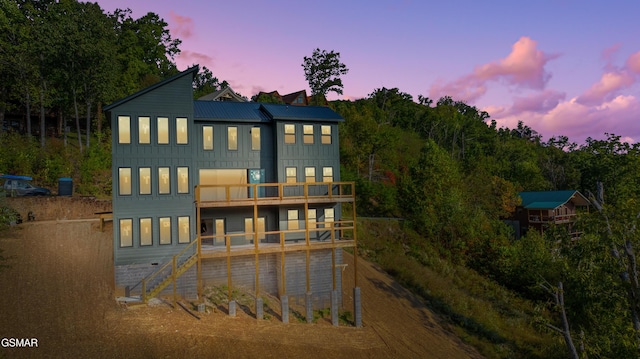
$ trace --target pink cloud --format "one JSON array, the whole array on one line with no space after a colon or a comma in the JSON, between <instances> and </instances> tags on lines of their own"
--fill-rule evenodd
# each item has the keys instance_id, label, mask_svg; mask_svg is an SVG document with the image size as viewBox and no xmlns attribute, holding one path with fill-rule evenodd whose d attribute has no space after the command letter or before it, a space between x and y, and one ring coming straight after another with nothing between
<instances>
[{"instance_id":1,"label":"pink cloud","mask_svg":"<svg viewBox=\"0 0 640 359\"><path fill-rule=\"evenodd\" d=\"M496 80L501 79L515 85L528 87L536 89L543 89L551 75L545 71L544 68L547 62L559 56L555 54L546 54L537 48L537 42L527 37L521 37L512 47L511 53L505 58L498 61L476 67L474 73L477 78L484 80Z\"/></svg>"},{"instance_id":2,"label":"pink cloud","mask_svg":"<svg viewBox=\"0 0 640 359\"><path fill-rule=\"evenodd\" d=\"M513 113L506 116L502 116L489 112L496 121L499 127L515 128L520 120L528 126L542 134L545 141L553 136L568 135L570 140L582 145L587 137L606 139L605 133L614 133L621 136L631 143L640 142L640 128L637 124L637 120L640 116L640 102L635 96L624 96L620 95L598 106L590 106L580 103L576 98L558 103L554 108L546 112L529 112Z\"/></svg>"},{"instance_id":3,"label":"pink cloud","mask_svg":"<svg viewBox=\"0 0 640 359\"><path fill-rule=\"evenodd\" d=\"M552 90L546 90L539 93L535 93L526 97L515 97L513 104L509 110L505 111L505 115L517 115L526 112L545 113L557 107L560 102L565 100L566 94L564 93Z\"/></svg>"},{"instance_id":4,"label":"pink cloud","mask_svg":"<svg viewBox=\"0 0 640 359\"><path fill-rule=\"evenodd\" d=\"M194 64L198 64L201 66L205 66L212 70L214 62L214 58L208 55L196 52L182 50L176 58L176 62L179 68L186 68Z\"/></svg>"},{"instance_id":5,"label":"pink cloud","mask_svg":"<svg viewBox=\"0 0 640 359\"><path fill-rule=\"evenodd\" d=\"M192 35L194 26L194 22L191 17L183 16L177 14L172 11L171 10L169 15L171 23L170 25L170 29L172 33L176 34L177 37L183 39L190 38Z\"/></svg>"},{"instance_id":6,"label":"pink cloud","mask_svg":"<svg viewBox=\"0 0 640 359\"><path fill-rule=\"evenodd\" d=\"M640 74L640 51L639 51L635 53L631 55L630 55L626 62L626 65L629 70L635 72L636 74Z\"/></svg>"},{"instance_id":7,"label":"pink cloud","mask_svg":"<svg viewBox=\"0 0 640 359\"><path fill-rule=\"evenodd\" d=\"M586 104L596 104L614 96L617 91L631 86L635 81L634 77L626 71L614 71L604 73L599 81L593 85L578 98L578 102Z\"/></svg>"},{"instance_id":8,"label":"pink cloud","mask_svg":"<svg viewBox=\"0 0 640 359\"><path fill-rule=\"evenodd\" d=\"M428 96L435 99L445 96L450 96L456 100L461 100L467 102L473 102L485 94L487 90L487 83L491 81L502 81L515 86L536 89L543 89L551 76L545 69L547 62L559 56L555 54L547 54L537 48L537 42L527 37L522 37L512 46L512 50L505 58L476 67L472 73L461 77L451 82L436 81L430 88Z\"/></svg>"}]
</instances>

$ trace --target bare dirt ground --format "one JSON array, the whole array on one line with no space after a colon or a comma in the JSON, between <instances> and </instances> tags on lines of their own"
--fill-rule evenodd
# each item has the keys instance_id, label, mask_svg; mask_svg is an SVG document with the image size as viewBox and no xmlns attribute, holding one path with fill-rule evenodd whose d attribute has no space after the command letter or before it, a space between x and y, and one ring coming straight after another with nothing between
<instances>
[{"instance_id":1,"label":"bare dirt ground","mask_svg":"<svg viewBox=\"0 0 640 359\"><path fill-rule=\"evenodd\" d=\"M201 320L197 320L179 307L173 309L169 304L124 308L116 303L113 292L112 227L109 223L104 232L100 232L98 220L47 220L25 223L0 234L0 245L11 267L0 272L0 338L38 338L38 348L0 348L0 358L251 358L255 357L278 358L481 358L478 353L442 328L436 316L418 299L373 265L363 260L358 260L358 279L362 294L363 328L343 326L334 327L325 319L313 324L300 323L290 317L290 323L284 324L277 318L259 320L240 309L236 317L230 317L224 312L199 313ZM352 311L353 257L345 252L346 267L344 288L345 308Z\"/></svg>"}]
</instances>

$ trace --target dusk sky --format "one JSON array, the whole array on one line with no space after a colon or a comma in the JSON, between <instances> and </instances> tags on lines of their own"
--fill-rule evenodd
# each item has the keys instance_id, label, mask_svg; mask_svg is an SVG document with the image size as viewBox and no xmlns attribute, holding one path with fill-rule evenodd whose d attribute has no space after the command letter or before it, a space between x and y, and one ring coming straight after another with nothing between
<instances>
[{"instance_id":1,"label":"dusk sky","mask_svg":"<svg viewBox=\"0 0 640 359\"><path fill-rule=\"evenodd\" d=\"M208 67L217 78L228 81L234 90L249 98L260 91L277 91L284 94L308 88L301 65L305 56L310 56L315 48L339 52L350 73L343 76L344 96L329 95L330 99L356 99L365 97L376 89L397 87L417 100L419 94L436 100L446 95L488 112L499 126L515 127L519 120L540 133L545 141L553 136L566 135L573 142L583 144L587 137L605 139L604 132L613 133L630 143L640 142L640 0L528 1L390 1L302 1L274 0L268 1L98 0L105 12L112 13L117 8L131 8L134 19L153 11L168 23L172 37L182 39L181 54L175 60L181 71L194 64Z\"/></svg>"}]
</instances>

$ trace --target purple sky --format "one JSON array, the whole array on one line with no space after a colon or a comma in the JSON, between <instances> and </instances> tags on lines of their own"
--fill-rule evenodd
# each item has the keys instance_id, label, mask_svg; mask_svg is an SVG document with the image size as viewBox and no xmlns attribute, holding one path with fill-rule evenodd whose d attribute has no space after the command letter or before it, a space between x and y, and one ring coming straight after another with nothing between
<instances>
[{"instance_id":1,"label":"purple sky","mask_svg":"<svg viewBox=\"0 0 640 359\"><path fill-rule=\"evenodd\" d=\"M308 88L301 65L305 56L310 56L315 48L337 51L350 71L343 77L344 96L330 95L330 99L356 99L364 97L381 87L396 87L417 99L419 94L436 100L445 95L485 110L502 126L515 127L519 119L541 134L546 142L551 136L566 135L571 141L583 144L586 137L603 139L605 132L617 134L630 143L640 142L640 2L633 0L590 1L546 0L523 2L508 0L479 1L473 0L443 1L359 0L343 1L327 0L320 2L279 0L209 1L161 0L98 0L99 5L110 14L117 8L131 8L136 19L148 12L155 12L168 23L172 36L182 40L181 54L176 60L180 71L194 64L208 67L219 80L227 80L234 90L249 98L261 90L276 90L284 94Z\"/></svg>"}]
</instances>

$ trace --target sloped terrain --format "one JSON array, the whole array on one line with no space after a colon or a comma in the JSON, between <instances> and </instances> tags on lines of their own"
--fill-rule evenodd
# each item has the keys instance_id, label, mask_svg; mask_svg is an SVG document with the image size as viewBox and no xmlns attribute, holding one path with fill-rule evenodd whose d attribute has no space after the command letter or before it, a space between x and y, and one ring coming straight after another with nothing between
<instances>
[{"instance_id":1,"label":"sloped terrain","mask_svg":"<svg viewBox=\"0 0 640 359\"><path fill-rule=\"evenodd\" d=\"M300 323L292 317L289 324L282 324L276 314L258 322L250 313L239 309L237 318L229 317L222 309L200 314L201 319L197 320L179 307L174 309L168 304L130 308L122 308L114 301L111 224L101 233L97 219L76 221L38 221L23 224L0 233L0 245L11 267L0 272L0 336L8 338L38 338L38 348L0 348L0 358L7 357L178 358L222 357L327 358L480 358L479 354L446 331L438 323L438 319L415 297L375 266L363 260L358 260L358 280L362 293L364 327L359 329L347 326L334 327L325 319L313 324ZM352 311L353 257L345 252L345 309Z\"/></svg>"}]
</instances>

